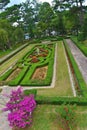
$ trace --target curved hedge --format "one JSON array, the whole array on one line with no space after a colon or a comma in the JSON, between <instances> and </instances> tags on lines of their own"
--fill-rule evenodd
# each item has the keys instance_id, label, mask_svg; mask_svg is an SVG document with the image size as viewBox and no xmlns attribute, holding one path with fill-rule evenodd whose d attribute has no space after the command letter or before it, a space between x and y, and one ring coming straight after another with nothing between
<instances>
[{"instance_id":1,"label":"curved hedge","mask_svg":"<svg viewBox=\"0 0 87 130\"><path fill-rule=\"evenodd\" d=\"M50 85L52 80L53 72L54 57L55 51L55 44L46 44L38 45L38 44L36 45L17 62L15 66L15 70L13 68L11 69L7 72L1 77L0 76L0 81L4 82L9 85L12 86L20 85L27 86L39 86ZM31 78L35 71L38 67L42 67L46 65L48 65L48 69L46 78L42 80L32 80ZM19 74L14 79L7 82L4 81L9 77L11 73L15 71L16 69L17 68L21 68L21 70ZM38 61L36 62L32 62L33 57L36 58L34 57L38 58ZM40 54L37 53L36 48L37 47L41 48L40 49L41 54L40 52Z\"/></svg>"},{"instance_id":2,"label":"curved hedge","mask_svg":"<svg viewBox=\"0 0 87 130\"><path fill-rule=\"evenodd\" d=\"M20 84L20 85L25 86L49 86L51 84L53 75L53 70L54 58L55 46L53 45L54 46L52 50L49 50L49 52L48 56L47 56L45 61L43 62L36 63L36 64L31 66L31 68L27 71L26 75ZM33 74L38 67L42 67L45 66L48 65L48 69L46 78L43 80L32 80L31 78Z\"/></svg>"}]
</instances>

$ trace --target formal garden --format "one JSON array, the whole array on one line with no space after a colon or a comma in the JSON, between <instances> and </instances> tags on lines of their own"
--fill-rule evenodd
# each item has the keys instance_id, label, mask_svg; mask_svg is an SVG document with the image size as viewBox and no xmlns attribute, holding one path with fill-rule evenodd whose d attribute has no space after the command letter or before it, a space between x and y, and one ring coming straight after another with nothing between
<instances>
[{"instance_id":1,"label":"formal garden","mask_svg":"<svg viewBox=\"0 0 87 130\"><path fill-rule=\"evenodd\" d=\"M0 130L63 130L87 130L87 4L86 0L52 0L51 4L47 2L42 2L35 0L21 0L17 2L15 0L14 3L10 0L5 1L1 0L0 3Z\"/></svg>"},{"instance_id":2,"label":"formal garden","mask_svg":"<svg viewBox=\"0 0 87 130\"><path fill-rule=\"evenodd\" d=\"M86 84L71 52L67 44L65 38L63 41L59 41L55 38L54 40L44 42L42 41L39 43L33 43L33 45L30 43L15 54L11 56L5 60L1 63L1 74L3 71L3 65L7 66L6 70L4 72L0 78L0 85L2 89L1 93L2 91L3 93L3 87L6 86L16 90L12 93L10 97L14 97L13 98L9 100L9 101L4 109L4 111L6 111L10 110L10 114L8 116L8 120L10 124L10 126L14 129L33 130L36 129L51 130L69 130L86 129L86 123L87 125L86 118L86 107L87 103L86 99L87 95L86 92L87 91ZM75 96L72 88L72 84L70 79L70 75L69 68L70 68L71 73L73 78L74 87L76 94L76 96ZM8 66L9 61L12 57L14 63L15 59L16 60L15 56L20 59L11 66L9 63L9 69ZM19 54L23 53L23 49L26 53L23 54L21 58L20 58ZM18 114L23 112L26 111L24 115L18 116ZM22 87L18 89L17 91L17 86L21 86ZM22 110L19 105L23 105ZM13 105L9 105L14 101ZM24 119L24 125L21 121L23 121ZM52 83L54 79L54 83L52 85ZM28 115L31 113L32 111L32 115ZM28 46L30 48L27 50ZM17 107L17 103L18 105L20 107ZM6 94L7 97L8 99L8 95ZM23 99L23 103L22 101L21 99ZM55 75L54 73L55 70ZM22 88L23 90L20 89Z\"/></svg>"}]
</instances>

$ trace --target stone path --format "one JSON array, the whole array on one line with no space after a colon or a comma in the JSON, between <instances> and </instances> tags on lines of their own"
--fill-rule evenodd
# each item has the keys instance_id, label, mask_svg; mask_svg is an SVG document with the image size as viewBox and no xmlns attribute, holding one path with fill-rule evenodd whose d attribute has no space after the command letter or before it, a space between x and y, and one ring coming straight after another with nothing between
<instances>
[{"instance_id":1,"label":"stone path","mask_svg":"<svg viewBox=\"0 0 87 130\"><path fill-rule=\"evenodd\" d=\"M4 106L6 99L1 93L0 95L0 130L12 130L9 126L9 121L8 123L7 116L8 112L1 112L1 110L6 106Z\"/></svg>"},{"instance_id":2,"label":"stone path","mask_svg":"<svg viewBox=\"0 0 87 130\"><path fill-rule=\"evenodd\" d=\"M87 85L87 57L85 57L81 51L79 49L70 39L66 39L66 41L70 49L77 64L79 68L86 83Z\"/></svg>"}]
</instances>

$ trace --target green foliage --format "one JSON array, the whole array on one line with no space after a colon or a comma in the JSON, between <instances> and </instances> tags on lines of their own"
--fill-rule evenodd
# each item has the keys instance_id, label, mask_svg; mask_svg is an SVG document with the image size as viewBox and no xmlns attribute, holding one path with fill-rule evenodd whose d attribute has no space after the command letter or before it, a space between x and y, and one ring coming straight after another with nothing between
<instances>
[{"instance_id":1,"label":"green foliage","mask_svg":"<svg viewBox=\"0 0 87 130\"><path fill-rule=\"evenodd\" d=\"M26 89L25 91L24 89L24 93L27 97L28 96L31 94L35 95L34 96L35 98L37 94L37 90L35 89L29 89L31 90Z\"/></svg>"},{"instance_id":2,"label":"green foliage","mask_svg":"<svg viewBox=\"0 0 87 130\"><path fill-rule=\"evenodd\" d=\"M15 70L13 69L9 69L5 74L0 77L0 81L6 80L9 75Z\"/></svg>"},{"instance_id":3,"label":"green foliage","mask_svg":"<svg viewBox=\"0 0 87 130\"><path fill-rule=\"evenodd\" d=\"M82 96L87 97L87 86L85 82L79 69L72 55L70 50L66 44L66 41L64 39L64 44L69 57L73 67L74 71L75 74L78 82L79 88L80 86L80 91L81 95L84 95Z\"/></svg>"},{"instance_id":4,"label":"green foliage","mask_svg":"<svg viewBox=\"0 0 87 130\"><path fill-rule=\"evenodd\" d=\"M3 63L16 54L30 44L27 44L29 43L25 44L11 53L9 54L4 58L0 61L0 65L1 64Z\"/></svg>"},{"instance_id":5,"label":"green foliage","mask_svg":"<svg viewBox=\"0 0 87 130\"><path fill-rule=\"evenodd\" d=\"M11 1L9 0L5 0L7 1L1 0L0 1L0 9L2 9Z\"/></svg>"},{"instance_id":6,"label":"green foliage","mask_svg":"<svg viewBox=\"0 0 87 130\"><path fill-rule=\"evenodd\" d=\"M20 28L15 28L17 29L13 32L12 39L13 41L18 42L23 42L24 38L24 33L22 29Z\"/></svg>"},{"instance_id":7,"label":"green foliage","mask_svg":"<svg viewBox=\"0 0 87 130\"><path fill-rule=\"evenodd\" d=\"M25 75L28 69L28 67L24 67L21 71L17 76L16 78L8 82L8 85L13 86L19 85L20 81L21 82Z\"/></svg>"},{"instance_id":8,"label":"green foliage","mask_svg":"<svg viewBox=\"0 0 87 130\"><path fill-rule=\"evenodd\" d=\"M15 5L8 7L4 10L6 11L1 12L0 17L2 19L6 19L12 24L15 22L17 22L21 19L20 10L21 5Z\"/></svg>"},{"instance_id":9,"label":"green foliage","mask_svg":"<svg viewBox=\"0 0 87 130\"><path fill-rule=\"evenodd\" d=\"M0 29L0 45L2 49L5 49L6 47L6 45L8 41L8 34L4 29Z\"/></svg>"},{"instance_id":10,"label":"green foliage","mask_svg":"<svg viewBox=\"0 0 87 130\"><path fill-rule=\"evenodd\" d=\"M37 103L40 104L48 104L55 105L68 104L74 105L75 104L79 106L86 106L87 104L87 98L79 97L61 97L55 96L57 97L53 97L49 96L51 97L41 96L37 96L36 99Z\"/></svg>"},{"instance_id":11,"label":"green foliage","mask_svg":"<svg viewBox=\"0 0 87 130\"><path fill-rule=\"evenodd\" d=\"M67 127L71 129L72 130L73 130L76 125L76 118L75 107L77 106L72 106L68 104L66 105L64 104L60 107L59 114L61 118L61 121L64 121L64 124L60 124L63 125L67 125ZM61 122L61 123L62 123L63 122Z\"/></svg>"},{"instance_id":12,"label":"green foliage","mask_svg":"<svg viewBox=\"0 0 87 130\"><path fill-rule=\"evenodd\" d=\"M53 45L52 50L51 49L47 49L47 46L47 45L42 46L45 48L49 51L49 52L47 56L45 61L44 62L44 58L39 58L40 61L34 64L32 62L31 65L32 65L28 70L25 77L24 78L20 84L23 86L42 86L47 85L48 87L51 83L53 75L53 71L54 57L54 52L55 50ZM46 66L47 64L48 67L47 74L46 78L42 80L38 79L39 80L31 79L31 78L36 69L40 67ZM30 53L25 56L24 57L25 61L26 60L27 56L28 58L31 53L33 49L34 51L34 49L36 47L32 48L31 52L28 52Z\"/></svg>"},{"instance_id":13,"label":"green foliage","mask_svg":"<svg viewBox=\"0 0 87 130\"><path fill-rule=\"evenodd\" d=\"M85 39L85 37L83 33L79 33L78 36L78 41L84 41Z\"/></svg>"}]
</instances>

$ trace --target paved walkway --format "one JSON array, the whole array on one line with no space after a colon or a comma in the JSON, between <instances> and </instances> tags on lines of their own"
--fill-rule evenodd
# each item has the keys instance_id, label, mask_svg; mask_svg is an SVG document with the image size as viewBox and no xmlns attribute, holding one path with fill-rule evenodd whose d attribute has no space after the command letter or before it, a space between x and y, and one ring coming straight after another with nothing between
<instances>
[{"instance_id":1,"label":"paved walkway","mask_svg":"<svg viewBox=\"0 0 87 130\"><path fill-rule=\"evenodd\" d=\"M70 39L66 39L66 41L70 49L77 64L79 68L86 83L87 85L87 56L86 58L83 54L78 48Z\"/></svg>"},{"instance_id":2,"label":"paved walkway","mask_svg":"<svg viewBox=\"0 0 87 130\"><path fill-rule=\"evenodd\" d=\"M9 126L9 121L8 123L7 116L8 112L1 112L1 111L5 106L4 105L7 100L3 95L3 93L0 93L0 130L12 130ZM8 91L7 92L8 94Z\"/></svg>"}]
</instances>

